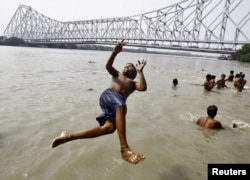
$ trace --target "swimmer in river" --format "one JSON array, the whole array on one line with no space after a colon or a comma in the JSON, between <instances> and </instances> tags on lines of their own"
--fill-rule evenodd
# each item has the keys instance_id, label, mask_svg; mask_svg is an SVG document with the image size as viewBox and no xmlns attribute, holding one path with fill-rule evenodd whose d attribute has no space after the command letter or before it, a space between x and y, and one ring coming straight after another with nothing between
<instances>
[{"instance_id":1,"label":"swimmer in river","mask_svg":"<svg viewBox=\"0 0 250 180\"><path fill-rule=\"evenodd\" d=\"M225 74L222 74L221 77L222 78L216 81L217 89L222 89L226 87L227 88L228 88L225 83L226 82L225 77L226 77Z\"/></svg>"},{"instance_id":2,"label":"swimmer in river","mask_svg":"<svg viewBox=\"0 0 250 180\"><path fill-rule=\"evenodd\" d=\"M215 82L212 78L212 75L211 74L207 74L206 76L206 80L203 85L204 85L204 90L209 91L210 91L214 88L215 84Z\"/></svg>"},{"instance_id":3,"label":"swimmer in river","mask_svg":"<svg viewBox=\"0 0 250 180\"><path fill-rule=\"evenodd\" d=\"M178 83L178 79L176 78L174 78L172 82L173 83L172 87L175 88L177 87Z\"/></svg>"},{"instance_id":4,"label":"swimmer in river","mask_svg":"<svg viewBox=\"0 0 250 180\"><path fill-rule=\"evenodd\" d=\"M214 119L214 118L217 114L217 110L218 110L217 106L213 105L211 105L207 107L207 112L208 116L204 117L200 117L196 122L196 124L204 128L209 129L223 129L222 125L221 125L220 121Z\"/></svg>"}]
</instances>

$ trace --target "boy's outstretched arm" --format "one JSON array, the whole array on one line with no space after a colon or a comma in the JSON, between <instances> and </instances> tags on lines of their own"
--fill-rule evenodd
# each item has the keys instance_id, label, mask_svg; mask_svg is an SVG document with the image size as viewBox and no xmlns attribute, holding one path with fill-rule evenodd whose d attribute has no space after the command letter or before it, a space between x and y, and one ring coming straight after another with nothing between
<instances>
[{"instance_id":1,"label":"boy's outstretched arm","mask_svg":"<svg viewBox=\"0 0 250 180\"><path fill-rule=\"evenodd\" d=\"M144 76L143 69L147 63L147 61L143 59L144 60L140 61L138 59L138 64L136 64L136 66L138 73L139 77L139 81L135 83L135 86L136 90L141 91L146 91L147 87L147 84Z\"/></svg>"},{"instance_id":2,"label":"boy's outstretched arm","mask_svg":"<svg viewBox=\"0 0 250 180\"><path fill-rule=\"evenodd\" d=\"M116 45L113 51L106 64L106 68L109 73L111 76L116 77L118 76L118 71L113 67L113 63L115 58L117 54L121 52L123 47L126 44L122 41L124 41L123 39L121 42Z\"/></svg>"}]
</instances>

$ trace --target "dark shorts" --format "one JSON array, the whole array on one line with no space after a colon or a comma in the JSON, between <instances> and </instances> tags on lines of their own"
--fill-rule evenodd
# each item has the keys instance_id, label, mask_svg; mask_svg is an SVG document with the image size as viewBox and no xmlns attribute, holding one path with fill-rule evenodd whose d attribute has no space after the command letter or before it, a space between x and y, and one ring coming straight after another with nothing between
<instances>
[{"instance_id":1,"label":"dark shorts","mask_svg":"<svg viewBox=\"0 0 250 180\"><path fill-rule=\"evenodd\" d=\"M110 120L115 126L115 119L116 111L117 107L122 106L126 106L126 104L124 100L123 96L118 93L111 88L108 88L102 93L99 99L99 104L103 112L102 114L95 118L99 122L100 126L104 125L104 124L107 119Z\"/></svg>"}]
</instances>

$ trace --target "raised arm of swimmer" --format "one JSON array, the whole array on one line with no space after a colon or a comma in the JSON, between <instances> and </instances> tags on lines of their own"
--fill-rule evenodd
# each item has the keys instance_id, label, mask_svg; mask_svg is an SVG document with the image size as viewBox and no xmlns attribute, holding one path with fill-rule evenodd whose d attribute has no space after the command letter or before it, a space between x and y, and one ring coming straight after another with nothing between
<instances>
[{"instance_id":1,"label":"raised arm of swimmer","mask_svg":"<svg viewBox=\"0 0 250 180\"><path fill-rule=\"evenodd\" d=\"M114 77L117 77L118 75L118 71L113 67L113 63L117 54L121 52L124 45L125 45L124 40L121 41L121 42L116 45L106 64L106 68L110 75Z\"/></svg>"},{"instance_id":2,"label":"raised arm of swimmer","mask_svg":"<svg viewBox=\"0 0 250 180\"><path fill-rule=\"evenodd\" d=\"M137 63L136 66L138 73L139 77L139 81L135 83L136 90L141 91L146 91L147 87L147 84L144 76L143 69L146 64L147 64L146 60L144 60L140 61L142 62L138 61L138 65Z\"/></svg>"}]
</instances>

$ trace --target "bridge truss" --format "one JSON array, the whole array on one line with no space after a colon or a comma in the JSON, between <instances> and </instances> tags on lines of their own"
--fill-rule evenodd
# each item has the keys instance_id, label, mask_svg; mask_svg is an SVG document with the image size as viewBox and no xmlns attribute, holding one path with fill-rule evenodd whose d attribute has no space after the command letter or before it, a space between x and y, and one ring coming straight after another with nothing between
<instances>
[{"instance_id":1,"label":"bridge truss","mask_svg":"<svg viewBox=\"0 0 250 180\"><path fill-rule=\"evenodd\" d=\"M27 42L36 44L57 43L75 43L82 44L86 43L101 44L113 44L122 39L126 39L127 45L139 47L157 48L179 50L197 51L206 52L219 52L230 53L236 50L244 44L249 43L249 28L250 12L246 3L248 0L184 0L180 2L157 10L138 15L123 17L100 19L85 20L79 21L62 22L55 20L40 13L31 7L24 5L19 6L4 32L7 37L16 37L21 38Z\"/></svg>"}]
</instances>

